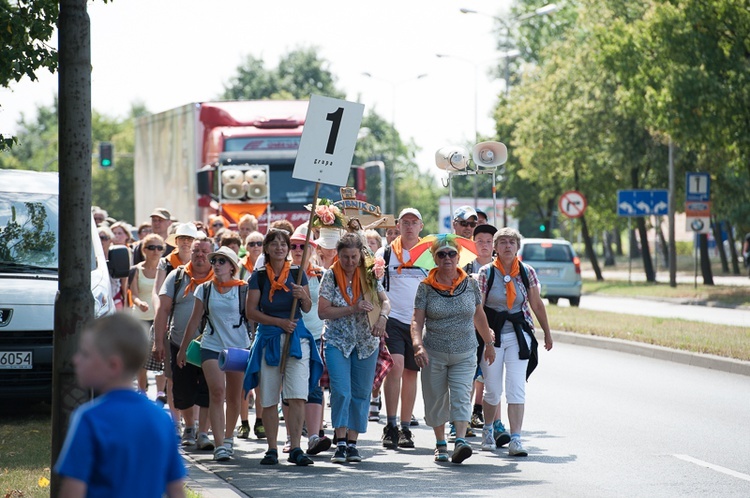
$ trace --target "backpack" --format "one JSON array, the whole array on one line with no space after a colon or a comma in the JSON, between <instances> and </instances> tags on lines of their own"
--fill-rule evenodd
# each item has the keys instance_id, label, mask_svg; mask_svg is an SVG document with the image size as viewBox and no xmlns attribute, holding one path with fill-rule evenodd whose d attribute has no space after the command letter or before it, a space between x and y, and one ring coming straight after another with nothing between
<instances>
[{"instance_id":1,"label":"backpack","mask_svg":"<svg viewBox=\"0 0 750 498\"><path fill-rule=\"evenodd\" d=\"M528 295L530 284L527 272L523 264L519 260L519 272L521 276L523 284ZM486 300L494 281L495 275L494 267L492 271L490 271L487 282L487 286L485 294L485 302Z\"/></svg>"},{"instance_id":2,"label":"backpack","mask_svg":"<svg viewBox=\"0 0 750 498\"><path fill-rule=\"evenodd\" d=\"M201 322L200 329L203 333L207 324L209 328L209 334L213 334L215 330L211 322L209 315L209 303L212 285L205 285L203 292L203 298L204 310ZM240 328L244 322L247 333L250 335L251 331L245 315L245 309L248 286L244 285L238 288L239 309L240 317L239 323L233 326L233 328Z\"/></svg>"}]
</instances>

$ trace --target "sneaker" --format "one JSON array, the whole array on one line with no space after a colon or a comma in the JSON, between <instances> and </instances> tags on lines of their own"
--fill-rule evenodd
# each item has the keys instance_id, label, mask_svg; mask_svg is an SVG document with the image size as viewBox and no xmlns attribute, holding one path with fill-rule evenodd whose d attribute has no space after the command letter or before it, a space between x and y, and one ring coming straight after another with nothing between
<instances>
[{"instance_id":1,"label":"sneaker","mask_svg":"<svg viewBox=\"0 0 750 498\"><path fill-rule=\"evenodd\" d=\"M408 429L400 429L398 439L398 447L405 448L414 448L414 444L411 431Z\"/></svg>"},{"instance_id":2,"label":"sneaker","mask_svg":"<svg viewBox=\"0 0 750 498\"><path fill-rule=\"evenodd\" d=\"M520 440L516 439L511 441L509 445L509 456L514 456L525 457L529 455L522 445Z\"/></svg>"},{"instance_id":3,"label":"sneaker","mask_svg":"<svg viewBox=\"0 0 750 498\"><path fill-rule=\"evenodd\" d=\"M448 442L455 442L456 438L456 430L454 424L450 423L449 426L449 431Z\"/></svg>"},{"instance_id":4,"label":"sneaker","mask_svg":"<svg viewBox=\"0 0 750 498\"><path fill-rule=\"evenodd\" d=\"M472 455L473 453L471 446L465 441L459 438L455 444L454 451L451 457L451 462L456 464L460 464Z\"/></svg>"},{"instance_id":5,"label":"sneaker","mask_svg":"<svg viewBox=\"0 0 750 498\"><path fill-rule=\"evenodd\" d=\"M240 439L247 439L249 438L250 430L249 424L244 423L238 428L237 437Z\"/></svg>"},{"instance_id":6,"label":"sneaker","mask_svg":"<svg viewBox=\"0 0 750 498\"><path fill-rule=\"evenodd\" d=\"M316 435L310 438L308 443L307 454L310 455L316 455L320 453L329 449L332 443L330 438L326 436L320 437Z\"/></svg>"},{"instance_id":7,"label":"sneaker","mask_svg":"<svg viewBox=\"0 0 750 498\"><path fill-rule=\"evenodd\" d=\"M223 444L223 445L227 450L231 456L235 455L234 454L234 442L233 438L225 438Z\"/></svg>"},{"instance_id":8,"label":"sneaker","mask_svg":"<svg viewBox=\"0 0 750 498\"><path fill-rule=\"evenodd\" d=\"M383 434L381 438L383 447L388 448L394 449L398 447L399 439L399 432L398 428L388 423L383 430Z\"/></svg>"},{"instance_id":9,"label":"sneaker","mask_svg":"<svg viewBox=\"0 0 750 498\"><path fill-rule=\"evenodd\" d=\"M282 452L285 453L290 453L291 449L291 441L290 436L287 436L285 444L282 449Z\"/></svg>"},{"instance_id":10,"label":"sneaker","mask_svg":"<svg viewBox=\"0 0 750 498\"><path fill-rule=\"evenodd\" d=\"M474 413L471 418L471 427L474 428L483 428L484 424L483 414L479 413Z\"/></svg>"},{"instance_id":11,"label":"sneaker","mask_svg":"<svg viewBox=\"0 0 750 498\"><path fill-rule=\"evenodd\" d=\"M493 436L493 430L490 426L490 428L483 428L481 449L484 451L493 451L496 449L496 445L495 440Z\"/></svg>"},{"instance_id":12,"label":"sneaker","mask_svg":"<svg viewBox=\"0 0 750 498\"><path fill-rule=\"evenodd\" d=\"M472 426L467 426L465 437L476 437L476 434L471 427Z\"/></svg>"},{"instance_id":13,"label":"sneaker","mask_svg":"<svg viewBox=\"0 0 750 498\"><path fill-rule=\"evenodd\" d=\"M412 415L409 426L419 426L419 422L417 418L413 415Z\"/></svg>"},{"instance_id":14,"label":"sneaker","mask_svg":"<svg viewBox=\"0 0 750 498\"><path fill-rule=\"evenodd\" d=\"M213 457L214 461L220 462L222 461L226 461L230 460L231 456L229 452L225 446L219 446L214 450Z\"/></svg>"},{"instance_id":15,"label":"sneaker","mask_svg":"<svg viewBox=\"0 0 750 498\"><path fill-rule=\"evenodd\" d=\"M266 438L266 434L264 426L261 424L259 425L255 425L254 428L254 433L257 439L264 439Z\"/></svg>"},{"instance_id":16,"label":"sneaker","mask_svg":"<svg viewBox=\"0 0 750 498\"><path fill-rule=\"evenodd\" d=\"M198 450L206 451L210 451L214 450L214 445L212 441L211 441L206 433L199 433L196 442L196 446Z\"/></svg>"},{"instance_id":17,"label":"sneaker","mask_svg":"<svg viewBox=\"0 0 750 498\"><path fill-rule=\"evenodd\" d=\"M510 442L511 438L509 434L504 426L501 421L497 420L493 424L493 430L495 441L496 447L501 447L506 445Z\"/></svg>"},{"instance_id":18,"label":"sneaker","mask_svg":"<svg viewBox=\"0 0 750 498\"><path fill-rule=\"evenodd\" d=\"M346 463L347 459L347 450L346 446L338 445L335 453L331 458L331 463Z\"/></svg>"},{"instance_id":19,"label":"sneaker","mask_svg":"<svg viewBox=\"0 0 750 498\"><path fill-rule=\"evenodd\" d=\"M356 446L348 446L346 450L346 462L361 462L362 460L361 456Z\"/></svg>"},{"instance_id":20,"label":"sneaker","mask_svg":"<svg viewBox=\"0 0 750 498\"><path fill-rule=\"evenodd\" d=\"M374 411L372 410L372 406L371 404L371 409L368 415L368 421L375 422L379 422L380 420L380 415L378 411Z\"/></svg>"},{"instance_id":21,"label":"sneaker","mask_svg":"<svg viewBox=\"0 0 750 498\"><path fill-rule=\"evenodd\" d=\"M196 445L196 439L195 432L194 428L190 427L186 427L183 432L181 439L181 446L191 446Z\"/></svg>"},{"instance_id":22,"label":"sneaker","mask_svg":"<svg viewBox=\"0 0 750 498\"><path fill-rule=\"evenodd\" d=\"M449 460L447 445L436 445L434 452L435 457L434 458L436 462L448 462Z\"/></svg>"}]
</instances>

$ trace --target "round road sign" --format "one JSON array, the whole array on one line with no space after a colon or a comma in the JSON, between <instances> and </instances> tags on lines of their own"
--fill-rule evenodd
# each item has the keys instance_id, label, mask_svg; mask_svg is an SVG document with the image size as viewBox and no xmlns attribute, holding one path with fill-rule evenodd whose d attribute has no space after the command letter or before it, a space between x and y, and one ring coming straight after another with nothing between
<instances>
[{"instance_id":1,"label":"round road sign","mask_svg":"<svg viewBox=\"0 0 750 498\"><path fill-rule=\"evenodd\" d=\"M579 191L572 190L564 193L559 200L558 206L561 213L570 218L577 218L583 215L587 206L586 198Z\"/></svg>"}]
</instances>

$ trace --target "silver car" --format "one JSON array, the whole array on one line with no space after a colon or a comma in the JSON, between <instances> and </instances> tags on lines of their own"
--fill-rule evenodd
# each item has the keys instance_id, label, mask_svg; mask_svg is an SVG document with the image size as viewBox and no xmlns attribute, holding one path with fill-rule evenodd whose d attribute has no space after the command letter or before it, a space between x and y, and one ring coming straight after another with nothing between
<instances>
[{"instance_id":1,"label":"silver car","mask_svg":"<svg viewBox=\"0 0 750 498\"><path fill-rule=\"evenodd\" d=\"M559 298L567 298L571 306L578 306L580 302L581 291L582 287L580 261L571 245L568 241L556 239L528 238L522 240L518 258L536 270L541 286L541 297L546 297L551 304L557 304Z\"/></svg>"}]
</instances>

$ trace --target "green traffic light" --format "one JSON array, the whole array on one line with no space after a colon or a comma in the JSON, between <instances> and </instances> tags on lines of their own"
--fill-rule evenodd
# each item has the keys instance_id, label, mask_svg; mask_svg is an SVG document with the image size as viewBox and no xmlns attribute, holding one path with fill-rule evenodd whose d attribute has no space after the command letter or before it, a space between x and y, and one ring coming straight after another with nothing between
<instances>
[{"instance_id":1,"label":"green traffic light","mask_svg":"<svg viewBox=\"0 0 750 498\"><path fill-rule=\"evenodd\" d=\"M543 224L541 224L539 228L541 232L547 231L546 230L546 226Z\"/></svg>"},{"instance_id":2,"label":"green traffic light","mask_svg":"<svg viewBox=\"0 0 750 498\"><path fill-rule=\"evenodd\" d=\"M101 165L106 167L111 165L111 161L108 159L103 159L102 158Z\"/></svg>"}]
</instances>

